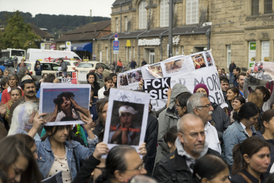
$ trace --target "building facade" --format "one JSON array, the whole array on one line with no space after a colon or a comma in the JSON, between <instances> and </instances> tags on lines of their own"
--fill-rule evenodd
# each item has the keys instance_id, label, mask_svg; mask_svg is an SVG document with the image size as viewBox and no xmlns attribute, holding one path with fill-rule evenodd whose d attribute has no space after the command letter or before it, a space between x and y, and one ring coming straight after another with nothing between
<instances>
[{"instance_id":1,"label":"building facade","mask_svg":"<svg viewBox=\"0 0 274 183\"><path fill-rule=\"evenodd\" d=\"M273 0L240 0L236 1L216 0L173 0L173 51L173 55L186 55L201 51L205 49L211 49L216 65L222 68L227 68L233 59L238 67L251 67L255 61L274 61L274 57L273 53L274 47L274 34L272 33L274 28ZM111 18L111 34L107 35L96 41L93 52L100 56L100 61L107 63L121 59L124 65L128 64L133 57L139 64L143 58L149 63L154 63L168 58L168 56L169 0L116 0L113 4ZM119 54L113 54L113 42L115 33L119 34Z\"/></svg>"},{"instance_id":2,"label":"building facade","mask_svg":"<svg viewBox=\"0 0 274 183\"><path fill-rule=\"evenodd\" d=\"M169 0L116 0L113 4L111 18L111 34L108 35L97 40L93 51L101 56L100 61L107 63L121 59L124 65L128 65L133 57L139 64L143 58L149 63L155 63L168 58L169 46L168 47L169 9ZM208 42L208 38L206 34L210 28L211 17L209 9L209 4L210 0L174 0L173 7L174 10L173 15L173 55L189 54L202 51L207 47ZM114 55L113 51L114 34L118 33L119 49L119 53Z\"/></svg>"}]
</instances>

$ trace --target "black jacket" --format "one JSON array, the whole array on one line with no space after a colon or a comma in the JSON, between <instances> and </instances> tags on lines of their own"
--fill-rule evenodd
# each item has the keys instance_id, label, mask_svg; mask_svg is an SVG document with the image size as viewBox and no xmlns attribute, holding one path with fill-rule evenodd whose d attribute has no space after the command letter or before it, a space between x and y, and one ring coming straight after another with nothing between
<instances>
[{"instance_id":1,"label":"black jacket","mask_svg":"<svg viewBox=\"0 0 274 183\"><path fill-rule=\"evenodd\" d=\"M186 159L185 156L180 156L177 152L177 148L175 151L169 154L163 159L156 164L155 169L153 176L158 182L159 183L189 183L191 180L192 174L189 168L186 163ZM209 148L206 154L212 154L220 157L219 153Z\"/></svg>"},{"instance_id":2,"label":"black jacket","mask_svg":"<svg viewBox=\"0 0 274 183\"><path fill-rule=\"evenodd\" d=\"M232 62L229 66L229 72L233 72L233 69L236 68L236 64L232 64Z\"/></svg>"},{"instance_id":3,"label":"black jacket","mask_svg":"<svg viewBox=\"0 0 274 183\"><path fill-rule=\"evenodd\" d=\"M158 120L153 116L149 114L148 117L147 127L146 131L145 140L144 140L146 144L147 154L144 158L145 168L147 171L147 175L151 176L153 171L155 158L156 154L157 144L158 124Z\"/></svg>"},{"instance_id":4,"label":"black jacket","mask_svg":"<svg viewBox=\"0 0 274 183\"><path fill-rule=\"evenodd\" d=\"M228 115L225 112L218 104L214 103L212 105L214 109L212 116L212 119L213 123L211 123L216 129L218 133L219 140L222 141L223 137L223 133L227 128L230 124L230 119Z\"/></svg>"},{"instance_id":5,"label":"black jacket","mask_svg":"<svg viewBox=\"0 0 274 183\"><path fill-rule=\"evenodd\" d=\"M248 182L243 176L239 174L236 174L232 176L231 179L231 183L248 183ZM253 183L259 183L258 179L257 179L253 176L247 171L245 169L240 172L245 175L247 178L248 179ZM263 173L265 174L261 174L261 183L264 183L268 175L267 173Z\"/></svg>"}]
</instances>

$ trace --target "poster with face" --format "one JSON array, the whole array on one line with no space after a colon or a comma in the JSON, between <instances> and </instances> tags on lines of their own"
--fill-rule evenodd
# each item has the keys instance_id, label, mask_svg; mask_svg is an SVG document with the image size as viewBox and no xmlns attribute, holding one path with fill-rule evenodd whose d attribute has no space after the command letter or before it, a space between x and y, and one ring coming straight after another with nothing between
<instances>
[{"instance_id":1,"label":"poster with face","mask_svg":"<svg viewBox=\"0 0 274 183\"><path fill-rule=\"evenodd\" d=\"M205 59L204 58L203 53L199 53L191 55L192 61L193 61L194 67L196 70L202 68L206 67Z\"/></svg>"},{"instance_id":2,"label":"poster with face","mask_svg":"<svg viewBox=\"0 0 274 183\"><path fill-rule=\"evenodd\" d=\"M116 88L111 88L110 91L106 122L105 125L104 139L103 142L107 143L109 148L119 145L129 145L137 149L141 144L144 140L146 130L148 114L148 109L150 96L146 93L133 91L114 89Z\"/></svg>"},{"instance_id":3,"label":"poster with face","mask_svg":"<svg viewBox=\"0 0 274 183\"><path fill-rule=\"evenodd\" d=\"M157 78L163 77L162 66L161 68L161 63L155 63L157 64L148 65L150 66L145 66L148 72L153 76Z\"/></svg>"},{"instance_id":4,"label":"poster with face","mask_svg":"<svg viewBox=\"0 0 274 183\"><path fill-rule=\"evenodd\" d=\"M205 52L206 60L208 66L213 66L214 64L214 60L212 56L210 51L206 51L208 52Z\"/></svg>"},{"instance_id":5,"label":"poster with face","mask_svg":"<svg viewBox=\"0 0 274 183\"><path fill-rule=\"evenodd\" d=\"M194 70L193 67L193 63L191 59L188 59L188 57L181 56L177 56L168 59L162 62L163 74L166 78L167 77L178 74L192 71Z\"/></svg>"},{"instance_id":6,"label":"poster with face","mask_svg":"<svg viewBox=\"0 0 274 183\"><path fill-rule=\"evenodd\" d=\"M133 84L137 82L138 84L139 82L142 78L142 73L140 69L138 70L137 70L130 72L127 73L128 82L129 84Z\"/></svg>"},{"instance_id":7,"label":"poster with face","mask_svg":"<svg viewBox=\"0 0 274 183\"><path fill-rule=\"evenodd\" d=\"M90 96L90 85L86 84L76 85L71 85L56 83L58 84L52 83L41 83L41 88L39 108L39 113L48 113L44 117L46 122L46 126L67 125L72 124L85 124L81 119L81 115L90 116L89 110Z\"/></svg>"},{"instance_id":8,"label":"poster with face","mask_svg":"<svg viewBox=\"0 0 274 183\"><path fill-rule=\"evenodd\" d=\"M257 79L262 80L264 80L268 81L273 80L274 76L274 63L272 62L267 62L262 61L258 62L254 62L256 63L253 65L251 70L250 71L250 75Z\"/></svg>"}]
</instances>

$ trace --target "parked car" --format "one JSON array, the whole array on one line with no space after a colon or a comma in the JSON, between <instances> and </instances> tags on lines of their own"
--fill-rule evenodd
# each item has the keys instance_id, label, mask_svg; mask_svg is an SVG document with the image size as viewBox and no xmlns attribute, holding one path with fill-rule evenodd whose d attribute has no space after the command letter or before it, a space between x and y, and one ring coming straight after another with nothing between
<instances>
[{"instance_id":1,"label":"parked car","mask_svg":"<svg viewBox=\"0 0 274 183\"><path fill-rule=\"evenodd\" d=\"M87 62L83 62L79 63L77 67L76 66L75 70L78 71L78 83L87 83L87 81L86 77L87 73L92 72L90 71L95 71L96 65L99 64L103 65L104 69L103 76L105 77L109 75L111 75L109 74L113 72L105 65L105 64L98 61L89 61Z\"/></svg>"},{"instance_id":2,"label":"parked car","mask_svg":"<svg viewBox=\"0 0 274 183\"><path fill-rule=\"evenodd\" d=\"M0 65L2 65L8 67L14 67L13 59L12 61L11 58L7 57L2 57L0 60Z\"/></svg>"}]
</instances>

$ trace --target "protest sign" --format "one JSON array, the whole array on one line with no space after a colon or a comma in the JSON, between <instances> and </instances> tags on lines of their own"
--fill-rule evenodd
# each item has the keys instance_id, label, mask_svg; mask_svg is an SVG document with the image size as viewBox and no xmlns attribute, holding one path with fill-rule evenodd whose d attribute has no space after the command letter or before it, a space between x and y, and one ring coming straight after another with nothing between
<instances>
[{"instance_id":1,"label":"protest sign","mask_svg":"<svg viewBox=\"0 0 274 183\"><path fill-rule=\"evenodd\" d=\"M144 81L143 89L145 92L150 94L150 99L154 100L159 99L167 99L167 93L168 89L170 86L170 77L165 77L167 78L161 78L145 80Z\"/></svg>"},{"instance_id":2,"label":"protest sign","mask_svg":"<svg viewBox=\"0 0 274 183\"><path fill-rule=\"evenodd\" d=\"M73 84L77 84L77 72L67 72L66 75L62 72L56 72L56 78L60 80L58 81L61 83Z\"/></svg>"},{"instance_id":3,"label":"protest sign","mask_svg":"<svg viewBox=\"0 0 274 183\"><path fill-rule=\"evenodd\" d=\"M251 70L251 71L250 75L257 79L261 80L265 80L269 81L274 79L274 64L273 62L269 62L259 61L261 62L256 62L253 66Z\"/></svg>"},{"instance_id":4,"label":"protest sign","mask_svg":"<svg viewBox=\"0 0 274 183\"><path fill-rule=\"evenodd\" d=\"M45 121L47 121L46 126L66 125L73 124L86 124L80 120L81 115L89 116L90 114L88 110L89 108L90 94L90 85L86 84L77 85L73 85L49 83L41 83L41 88L39 108L39 113L48 113L44 117Z\"/></svg>"},{"instance_id":5,"label":"protest sign","mask_svg":"<svg viewBox=\"0 0 274 183\"><path fill-rule=\"evenodd\" d=\"M219 77L211 51L202 52L196 53L186 56L184 55L172 57L165 60L156 64L148 65L138 68L142 73L142 77L144 80L148 79L152 79L166 77L171 77L171 81L170 83L171 89L176 83L180 83L186 86L191 93L192 93L195 86L200 83L207 85L209 92L209 97L210 101L219 104L225 104L224 98L222 93L220 84ZM162 109L166 103L166 98L160 99L152 99L151 102L154 110ZM129 87L129 85L119 86L118 84L118 88L133 90L138 89L137 83L135 87ZM126 73L119 73L118 77L122 76L126 74Z\"/></svg>"},{"instance_id":6,"label":"protest sign","mask_svg":"<svg viewBox=\"0 0 274 183\"><path fill-rule=\"evenodd\" d=\"M137 150L138 148L144 141L146 131L148 115L149 100L150 96L146 93L115 89L116 88L111 88L110 91L108 106L106 123L105 124L105 129L103 142L107 144L110 149L115 146L120 145L130 145Z\"/></svg>"},{"instance_id":7,"label":"protest sign","mask_svg":"<svg viewBox=\"0 0 274 183\"><path fill-rule=\"evenodd\" d=\"M137 69L132 70L119 74L118 77L117 81L118 85L118 88L120 88L132 90L137 90L139 87L138 83L140 82L143 77L143 71L139 68Z\"/></svg>"}]
</instances>

